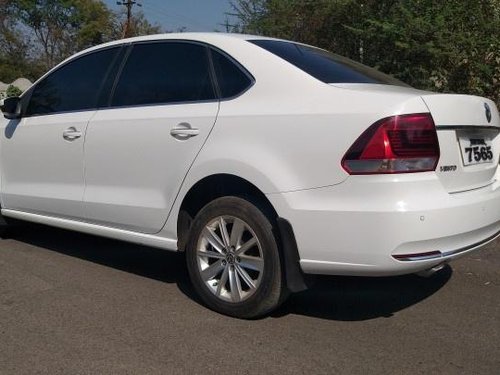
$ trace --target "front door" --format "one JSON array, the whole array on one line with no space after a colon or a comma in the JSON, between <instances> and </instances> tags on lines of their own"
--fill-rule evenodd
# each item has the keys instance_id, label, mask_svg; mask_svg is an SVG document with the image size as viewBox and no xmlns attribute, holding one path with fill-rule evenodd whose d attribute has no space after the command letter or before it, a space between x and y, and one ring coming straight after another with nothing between
<instances>
[{"instance_id":1,"label":"front door","mask_svg":"<svg viewBox=\"0 0 500 375\"><path fill-rule=\"evenodd\" d=\"M81 218L83 213L82 206L82 201L84 185L83 178L83 137L89 120L93 112L53 115L25 118L15 124L12 120L2 134L1 158L2 162L2 207L32 213L73 218Z\"/></svg>"},{"instance_id":2,"label":"front door","mask_svg":"<svg viewBox=\"0 0 500 375\"><path fill-rule=\"evenodd\" d=\"M78 57L57 68L34 86L23 98L23 119L9 121L1 134L2 208L46 215L76 219L83 219L84 167L83 162L85 133L89 122L96 112L99 93L112 62L118 53L118 48L111 48Z\"/></svg>"}]
</instances>

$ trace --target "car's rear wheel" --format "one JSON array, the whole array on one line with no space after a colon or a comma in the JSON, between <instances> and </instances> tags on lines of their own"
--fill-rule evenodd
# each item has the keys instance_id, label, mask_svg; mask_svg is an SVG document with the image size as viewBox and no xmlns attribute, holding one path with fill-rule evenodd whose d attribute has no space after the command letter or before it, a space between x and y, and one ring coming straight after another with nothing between
<instances>
[{"instance_id":1,"label":"car's rear wheel","mask_svg":"<svg viewBox=\"0 0 500 375\"><path fill-rule=\"evenodd\" d=\"M273 227L269 219L254 205L243 199L235 197L223 197L213 201L203 208L194 219L186 252L186 256L189 272L194 288L207 306L220 313L241 318L255 318L267 314L278 306L281 301L284 291L278 243L273 233Z\"/></svg>"},{"instance_id":2,"label":"car's rear wheel","mask_svg":"<svg viewBox=\"0 0 500 375\"><path fill-rule=\"evenodd\" d=\"M12 226L10 222L4 216L0 214L0 238L7 238L9 235L12 228Z\"/></svg>"}]
</instances>

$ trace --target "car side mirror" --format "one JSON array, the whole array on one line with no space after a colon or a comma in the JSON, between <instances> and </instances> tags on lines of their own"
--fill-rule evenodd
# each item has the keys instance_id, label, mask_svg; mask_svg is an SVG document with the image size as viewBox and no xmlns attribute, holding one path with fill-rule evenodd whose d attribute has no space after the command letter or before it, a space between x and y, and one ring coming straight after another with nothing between
<instances>
[{"instance_id":1,"label":"car side mirror","mask_svg":"<svg viewBox=\"0 0 500 375\"><path fill-rule=\"evenodd\" d=\"M0 107L1 111L2 111L5 118L10 120L17 119L21 118L21 111L20 98L18 97L11 97L3 99L3 102Z\"/></svg>"}]
</instances>

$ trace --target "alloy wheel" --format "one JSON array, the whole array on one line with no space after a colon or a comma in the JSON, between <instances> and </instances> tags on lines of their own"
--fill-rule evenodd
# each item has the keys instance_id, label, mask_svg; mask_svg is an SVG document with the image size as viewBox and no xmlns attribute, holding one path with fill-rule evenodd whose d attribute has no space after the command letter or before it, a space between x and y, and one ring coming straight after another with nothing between
<instances>
[{"instance_id":1,"label":"alloy wheel","mask_svg":"<svg viewBox=\"0 0 500 375\"><path fill-rule=\"evenodd\" d=\"M210 221L203 229L199 237L197 245L197 263L202 281L217 298L227 302L238 303L246 300L256 292L261 283L264 267L264 259L262 249L258 239L251 227L245 221L233 216L219 216Z\"/></svg>"}]
</instances>

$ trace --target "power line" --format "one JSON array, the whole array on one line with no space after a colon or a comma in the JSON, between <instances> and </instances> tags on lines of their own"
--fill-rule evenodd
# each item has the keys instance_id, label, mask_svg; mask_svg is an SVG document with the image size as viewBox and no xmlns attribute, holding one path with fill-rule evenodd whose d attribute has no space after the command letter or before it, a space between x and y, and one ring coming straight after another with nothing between
<instances>
[{"instance_id":1,"label":"power line","mask_svg":"<svg viewBox=\"0 0 500 375\"><path fill-rule=\"evenodd\" d=\"M153 11L158 15L163 15L164 17L174 19L181 22L189 24L192 26L196 26L203 29L207 29L210 28L208 25L201 23L194 19L183 15L172 12L162 7L157 4L144 4L144 6Z\"/></svg>"},{"instance_id":2,"label":"power line","mask_svg":"<svg viewBox=\"0 0 500 375\"><path fill-rule=\"evenodd\" d=\"M235 24L231 24L229 21L229 18L227 14L226 15L225 21L224 23L220 23L217 25L222 26L225 28L225 32L228 33L229 33L235 30L239 26Z\"/></svg>"},{"instance_id":3,"label":"power line","mask_svg":"<svg viewBox=\"0 0 500 375\"><path fill-rule=\"evenodd\" d=\"M131 31L132 6L136 5L139 7L143 7L141 6L143 5L134 0L126 0L124 1L117 1L117 5L122 5L126 7L127 9L127 19L124 28L122 37L125 38L132 36Z\"/></svg>"}]
</instances>

